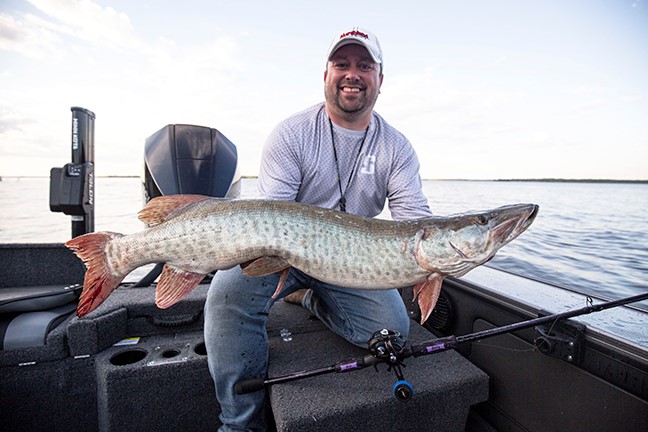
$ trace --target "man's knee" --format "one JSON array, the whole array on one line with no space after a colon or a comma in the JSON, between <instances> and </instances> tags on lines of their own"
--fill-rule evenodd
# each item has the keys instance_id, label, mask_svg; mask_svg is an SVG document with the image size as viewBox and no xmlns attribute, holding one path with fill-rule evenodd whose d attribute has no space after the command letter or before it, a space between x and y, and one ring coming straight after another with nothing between
<instances>
[{"instance_id":1,"label":"man's knee","mask_svg":"<svg viewBox=\"0 0 648 432\"><path fill-rule=\"evenodd\" d=\"M355 330L351 342L359 346L367 347L369 341L373 336L375 332L385 329L400 333L403 342L409 337L410 323L410 319L406 307L395 290L393 293L381 293L382 298L378 309L366 314L372 318L364 320L362 324L355 326Z\"/></svg>"},{"instance_id":2,"label":"man's knee","mask_svg":"<svg viewBox=\"0 0 648 432\"><path fill-rule=\"evenodd\" d=\"M227 318L234 316L252 316L265 311L269 308L273 301L271 297L276 283L271 275L263 277L248 277L243 274L239 266L231 269L217 272L212 280L207 297L205 308L206 318L212 319Z\"/></svg>"},{"instance_id":3,"label":"man's knee","mask_svg":"<svg viewBox=\"0 0 648 432\"><path fill-rule=\"evenodd\" d=\"M237 281L239 277L238 273L234 267L233 269L222 271L218 271L214 276L211 282L208 292L205 307L205 314L215 313L219 306L226 304L232 293L240 292L240 287Z\"/></svg>"},{"instance_id":4,"label":"man's knee","mask_svg":"<svg viewBox=\"0 0 648 432\"><path fill-rule=\"evenodd\" d=\"M410 325L411 320L410 319L407 310L403 304L402 308L397 302L389 313L384 315L384 319L382 320L383 328L399 333L404 341L409 337ZM376 329L376 331L383 329Z\"/></svg>"}]
</instances>

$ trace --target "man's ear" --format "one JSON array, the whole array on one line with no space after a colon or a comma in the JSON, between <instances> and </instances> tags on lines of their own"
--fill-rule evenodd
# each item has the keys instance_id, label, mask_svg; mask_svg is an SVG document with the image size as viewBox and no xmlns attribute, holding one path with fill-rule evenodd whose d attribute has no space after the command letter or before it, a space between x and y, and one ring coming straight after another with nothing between
<instances>
[{"instance_id":1,"label":"man's ear","mask_svg":"<svg viewBox=\"0 0 648 432\"><path fill-rule=\"evenodd\" d=\"M324 81L326 81L327 75L327 70L325 70L324 73Z\"/></svg>"}]
</instances>

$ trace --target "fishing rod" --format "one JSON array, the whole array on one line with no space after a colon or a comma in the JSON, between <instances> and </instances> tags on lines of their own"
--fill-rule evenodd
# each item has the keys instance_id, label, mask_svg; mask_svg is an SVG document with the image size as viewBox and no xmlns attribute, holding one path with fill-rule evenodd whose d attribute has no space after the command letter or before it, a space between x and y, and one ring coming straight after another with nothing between
<instances>
[{"instance_id":1,"label":"fishing rod","mask_svg":"<svg viewBox=\"0 0 648 432\"><path fill-rule=\"evenodd\" d=\"M448 336L405 347L400 342L400 334L394 331L383 329L375 333L368 342L369 354L317 369L302 371L267 379L254 379L238 381L235 385L235 393L244 394L260 390L270 385L279 384L330 373L341 373L359 370L371 366L377 367L380 363L388 364L388 371L392 370L396 373L397 381L393 388L393 394L397 399L405 401L411 399L414 393L411 384L404 379L401 367L405 359L438 353L451 349L468 342L478 341L495 336L575 317L597 312L648 299L648 292L616 300L597 304L593 304L588 296L588 306L573 310L540 317L503 326L459 336Z\"/></svg>"}]
</instances>

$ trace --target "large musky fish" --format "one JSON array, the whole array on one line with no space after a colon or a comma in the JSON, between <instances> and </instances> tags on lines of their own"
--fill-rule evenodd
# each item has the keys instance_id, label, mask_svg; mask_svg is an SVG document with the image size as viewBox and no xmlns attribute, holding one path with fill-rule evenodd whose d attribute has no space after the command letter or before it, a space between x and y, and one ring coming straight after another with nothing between
<instances>
[{"instance_id":1,"label":"large musky fish","mask_svg":"<svg viewBox=\"0 0 648 432\"><path fill-rule=\"evenodd\" d=\"M77 313L81 317L97 308L132 270L149 263L165 263L156 291L156 304L161 308L169 308L194 289L208 273L241 264L246 275L257 276L283 272L274 296L281 291L288 268L294 267L319 280L336 285L361 289L388 289L412 286L421 310L421 323L425 322L434 308L445 276L460 276L491 259L501 247L514 239L529 227L537 214L538 206L533 204L520 204L501 207L493 210L443 217L432 217L411 221L390 221L365 218L333 210L291 202L260 200L227 200L197 195L171 195L152 199L139 214L139 218L149 226L145 231L128 235L108 232L92 233L77 237L65 243L86 263L87 271Z\"/></svg>"}]
</instances>

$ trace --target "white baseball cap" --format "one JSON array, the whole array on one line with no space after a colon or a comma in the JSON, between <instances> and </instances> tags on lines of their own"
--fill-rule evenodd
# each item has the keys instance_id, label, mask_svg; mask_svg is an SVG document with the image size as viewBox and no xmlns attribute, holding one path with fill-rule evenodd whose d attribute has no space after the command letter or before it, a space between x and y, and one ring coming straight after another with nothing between
<instances>
[{"instance_id":1,"label":"white baseball cap","mask_svg":"<svg viewBox=\"0 0 648 432\"><path fill-rule=\"evenodd\" d=\"M328 52L327 60L330 60L331 56L341 47L350 44L357 44L365 47L374 61L379 64L382 64L382 50L376 36L370 31L357 27L353 27L353 28L343 31L333 39Z\"/></svg>"}]
</instances>

